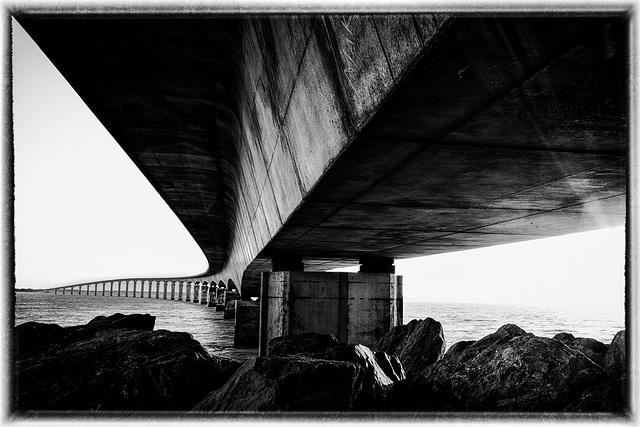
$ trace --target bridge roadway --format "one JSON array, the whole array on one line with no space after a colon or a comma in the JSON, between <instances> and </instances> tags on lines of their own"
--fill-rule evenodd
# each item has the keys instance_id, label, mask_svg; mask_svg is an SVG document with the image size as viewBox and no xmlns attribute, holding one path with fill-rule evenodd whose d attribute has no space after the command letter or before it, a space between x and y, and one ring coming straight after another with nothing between
<instances>
[{"instance_id":1,"label":"bridge roadway","mask_svg":"<svg viewBox=\"0 0 640 427\"><path fill-rule=\"evenodd\" d=\"M53 17L24 12L17 18L178 216L206 254L213 282L233 280L244 298L259 296L264 272L303 270L311 272L360 263L363 271L393 273L393 260L554 236L625 224L626 215L628 119L628 22L623 13L616 15L457 16L441 14L387 15L205 15L151 19L134 16L105 18L96 14ZM355 277L331 278L344 297L358 283ZM287 282L288 278L278 273L272 279Z\"/></svg>"}]
</instances>

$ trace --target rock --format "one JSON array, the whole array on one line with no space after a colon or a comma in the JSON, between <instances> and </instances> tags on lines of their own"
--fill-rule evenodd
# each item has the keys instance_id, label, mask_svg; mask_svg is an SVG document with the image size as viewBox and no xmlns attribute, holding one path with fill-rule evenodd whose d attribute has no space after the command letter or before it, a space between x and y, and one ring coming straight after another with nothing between
<instances>
[{"instance_id":1,"label":"rock","mask_svg":"<svg viewBox=\"0 0 640 427\"><path fill-rule=\"evenodd\" d=\"M475 340L472 340L468 341L461 341L454 344L446 351L445 356L446 357L458 357L467 347L476 342Z\"/></svg>"},{"instance_id":2,"label":"rock","mask_svg":"<svg viewBox=\"0 0 640 427\"><path fill-rule=\"evenodd\" d=\"M420 372L430 365L441 359L444 354L445 346L445 342L442 327L440 323L431 318L427 318L424 320L413 320L406 325L397 326L382 337L376 347L380 351L397 356L402 364L405 371L408 376L414 375Z\"/></svg>"},{"instance_id":3,"label":"rock","mask_svg":"<svg viewBox=\"0 0 640 427\"><path fill-rule=\"evenodd\" d=\"M609 347L609 349L605 357L604 368L611 379L626 379L626 354L625 333L624 329L615 335Z\"/></svg>"},{"instance_id":4,"label":"rock","mask_svg":"<svg viewBox=\"0 0 640 427\"><path fill-rule=\"evenodd\" d=\"M415 378L407 382L402 390L405 410L501 411L561 411L574 401L589 386L602 380L605 372L586 356L554 339L538 337L528 333L515 325L504 325L494 333L453 352L427 368Z\"/></svg>"},{"instance_id":5,"label":"rock","mask_svg":"<svg viewBox=\"0 0 640 427\"><path fill-rule=\"evenodd\" d=\"M312 359L298 356L268 356L253 358L244 363L225 385L210 394L192 409L195 411L342 411L355 409L354 402L361 388L365 369L357 363L344 361Z\"/></svg>"},{"instance_id":6,"label":"rock","mask_svg":"<svg viewBox=\"0 0 640 427\"><path fill-rule=\"evenodd\" d=\"M64 333L55 332L59 338L37 352L25 353L19 350L16 366L17 378L17 410L172 410L189 409L213 389L222 385L242 363L230 359L211 356L190 334L165 331L156 331L129 329L111 329L117 325L148 327L148 318L131 317L127 320L120 316L110 318L101 318L81 327L62 328ZM56 327L31 325L23 330L58 331Z\"/></svg>"},{"instance_id":7,"label":"rock","mask_svg":"<svg viewBox=\"0 0 640 427\"><path fill-rule=\"evenodd\" d=\"M339 343L335 336L328 334L323 334L312 332L307 333L297 334L274 338L269 341L267 354L271 356L280 356L291 355L306 354L338 345Z\"/></svg>"},{"instance_id":8,"label":"rock","mask_svg":"<svg viewBox=\"0 0 640 427\"><path fill-rule=\"evenodd\" d=\"M620 381L607 381L594 384L587 387L579 396L576 400L571 403L565 408L565 412L619 412L623 410L623 390L620 385Z\"/></svg>"},{"instance_id":9,"label":"rock","mask_svg":"<svg viewBox=\"0 0 640 427\"><path fill-rule=\"evenodd\" d=\"M394 402L395 383L405 379L405 375L402 365L396 357L382 352L374 352L364 345L340 344L335 346L309 354L310 357L327 360L346 361L358 363L363 368L365 373L360 393L354 399L354 408L362 410L385 410Z\"/></svg>"},{"instance_id":10,"label":"rock","mask_svg":"<svg viewBox=\"0 0 640 427\"><path fill-rule=\"evenodd\" d=\"M561 333L556 335L552 338L562 342L574 350L580 351L601 367L604 367L605 363L605 357L609 347L605 344L591 338L577 338L569 333Z\"/></svg>"}]
</instances>

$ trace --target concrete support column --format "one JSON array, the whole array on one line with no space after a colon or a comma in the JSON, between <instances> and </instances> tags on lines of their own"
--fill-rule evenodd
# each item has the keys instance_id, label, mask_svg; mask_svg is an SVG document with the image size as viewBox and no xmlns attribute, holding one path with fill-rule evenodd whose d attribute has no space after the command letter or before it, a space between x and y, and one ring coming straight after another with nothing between
<instances>
[{"instance_id":1,"label":"concrete support column","mask_svg":"<svg viewBox=\"0 0 640 427\"><path fill-rule=\"evenodd\" d=\"M226 307L226 300L227 290L224 288L217 288L216 294L215 297L215 301L216 311L224 311Z\"/></svg>"},{"instance_id":2,"label":"concrete support column","mask_svg":"<svg viewBox=\"0 0 640 427\"><path fill-rule=\"evenodd\" d=\"M65 295L66 293L66 289L64 288L62 288L62 294Z\"/></svg>"},{"instance_id":3,"label":"concrete support column","mask_svg":"<svg viewBox=\"0 0 640 427\"><path fill-rule=\"evenodd\" d=\"M127 297L129 297L129 293L128 295L129 289L129 280L125 281L125 292L124 296Z\"/></svg>"},{"instance_id":4,"label":"concrete support column","mask_svg":"<svg viewBox=\"0 0 640 427\"><path fill-rule=\"evenodd\" d=\"M217 297L220 288L213 283L209 286L208 295L208 302L207 306L210 307L217 307L218 298Z\"/></svg>"},{"instance_id":5,"label":"concrete support column","mask_svg":"<svg viewBox=\"0 0 640 427\"><path fill-rule=\"evenodd\" d=\"M59 290L55 289L54 292L54 294L57 294L57 291Z\"/></svg>"},{"instance_id":6,"label":"concrete support column","mask_svg":"<svg viewBox=\"0 0 640 427\"><path fill-rule=\"evenodd\" d=\"M235 300L235 318L234 341L234 346L247 347L254 347L258 346L259 340L259 332L261 308L260 302L248 300Z\"/></svg>"},{"instance_id":7,"label":"concrete support column","mask_svg":"<svg viewBox=\"0 0 640 427\"><path fill-rule=\"evenodd\" d=\"M182 301L183 299L183 294L184 282L182 281L180 281L178 287L178 300Z\"/></svg>"},{"instance_id":8,"label":"concrete support column","mask_svg":"<svg viewBox=\"0 0 640 427\"><path fill-rule=\"evenodd\" d=\"M123 282L119 281L117 283L117 296L120 297L121 295L122 287L122 283Z\"/></svg>"},{"instance_id":9,"label":"concrete support column","mask_svg":"<svg viewBox=\"0 0 640 427\"><path fill-rule=\"evenodd\" d=\"M156 299L159 299L160 289L160 283L159 281L155 281L156 285Z\"/></svg>"},{"instance_id":10,"label":"concrete support column","mask_svg":"<svg viewBox=\"0 0 640 427\"><path fill-rule=\"evenodd\" d=\"M171 283L171 300L175 300L175 283L173 280Z\"/></svg>"},{"instance_id":11,"label":"concrete support column","mask_svg":"<svg viewBox=\"0 0 640 427\"><path fill-rule=\"evenodd\" d=\"M329 333L335 335L341 343L362 344L374 347L383 335L397 325L402 325L402 277L391 273L358 273L279 271L268 273L263 273L261 291L260 336L260 355L267 355L267 341L276 337L307 332Z\"/></svg>"},{"instance_id":12,"label":"concrete support column","mask_svg":"<svg viewBox=\"0 0 640 427\"><path fill-rule=\"evenodd\" d=\"M167 281L163 281L163 299L167 299L167 289L168 283Z\"/></svg>"},{"instance_id":13,"label":"concrete support column","mask_svg":"<svg viewBox=\"0 0 640 427\"><path fill-rule=\"evenodd\" d=\"M192 302L195 303L199 303L199 297L200 283L198 282L197 281L194 285L194 289Z\"/></svg>"},{"instance_id":14,"label":"concrete support column","mask_svg":"<svg viewBox=\"0 0 640 427\"><path fill-rule=\"evenodd\" d=\"M109 295L109 296L113 296L114 284L113 282L108 282L110 286Z\"/></svg>"},{"instance_id":15,"label":"concrete support column","mask_svg":"<svg viewBox=\"0 0 640 427\"><path fill-rule=\"evenodd\" d=\"M133 295L134 299L136 296L137 286L137 282L135 279L133 282Z\"/></svg>"},{"instance_id":16,"label":"concrete support column","mask_svg":"<svg viewBox=\"0 0 640 427\"><path fill-rule=\"evenodd\" d=\"M105 296L105 290L106 284L104 281L102 284L102 296Z\"/></svg>"},{"instance_id":17,"label":"concrete support column","mask_svg":"<svg viewBox=\"0 0 640 427\"><path fill-rule=\"evenodd\" d=\"M190 302L191 300L191 291L192 286L191 282L188 282L186 286L185 300L186 302Z\"/></svg>"},{"instance_id":18,"label":"concrete support column","mask_svg":"<svg viewBox=\"0 0 640 427\"><path fill-rule=\"evenodd\" d=\"M225 311L224 315L224 319L231 319L235 318L235 308L236 304L235 303L239 298L238 292L232 291L228 291L225 296L226 302L224 311Z\"/></svg>"},{"instance_id":19,"label":"concrete support column","mask_svg":"<svg viewBox=\"0 0 640 427\"><path fill-rule=\"evenodd\" d=\"M149 280L148 283L148 298L151 299L152 297L152 285L153 281Z\"/></svg>"},{"instance_id":20,"label":"concrete support column","mask_svg":"<svg viewBox=\"0 0 640 427\"><path fill-rule=\"evenodd\" d=\"M86 291L86 295L89 295L89 291L90 285L87 285Z\"/></svg>"},{"instance_id":21,"label":"concrete support column","mask_svg":"<svg viewBox=\"0 0 640 427\"><path fill-rule=\"evenodd\" d=\"M98 285L100 284L96 283L94 285L94 296L97 296L98 290Z\"/></svg>"},{"instance_id":22,"label":"concrete support column","mask_svg":"<svg viewBox=\"0 0 640 427\"><path fill-rule=\"evenodd\" d=\"M209 285L205 281L201 287L200 294L200 304L204 305L208 304L208 293Z\"/></svg>"}]
</instances>

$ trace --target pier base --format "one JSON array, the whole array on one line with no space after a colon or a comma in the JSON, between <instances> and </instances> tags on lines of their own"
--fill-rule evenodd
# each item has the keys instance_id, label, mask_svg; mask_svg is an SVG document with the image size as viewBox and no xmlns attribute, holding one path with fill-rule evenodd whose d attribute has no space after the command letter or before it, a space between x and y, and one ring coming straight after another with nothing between
<instances>
[{"instance_id":1,"label":"pier base","mask_svg":"<svg viewBox=\"0 0 640 427\"><path fill-rule=\"evenodd\" d=\"M268 273L263 273L261 290L260 355L267 355L267 341L276 337L307 332L329 333L334 335L340 342L352 344L363 344L370 347L375 346L383 335L397 325L402 325L402 277L391 273L361 273L282 271Z\"/></svg>"},{"instance_id":2,"label":"pier base","mask_svg":"<svg viewBox=\"0 0 640 427\"><path fill-rule=\"evenodd\" d=\"M235 323L234 346L249 347L257 347L259 342L260 307L260 303L257 301L243 300L235 300Z\"/></svg>"}]
</instances>

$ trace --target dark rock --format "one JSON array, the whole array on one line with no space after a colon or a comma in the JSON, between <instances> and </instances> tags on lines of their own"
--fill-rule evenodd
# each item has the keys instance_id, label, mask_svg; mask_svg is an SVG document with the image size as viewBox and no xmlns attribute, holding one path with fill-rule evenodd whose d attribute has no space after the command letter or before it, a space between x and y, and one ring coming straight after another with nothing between
<instances>
[{"instance_id":1,"label":"dark rock","mask_svg":"<svg viewBox=\"0 0 640 427\"><path fill-rule=\"evenodd\" d=\"M625 331L621 330L615 335L609 347L609 349L605 357L604 368L611 379L626 379L626 356Z\"/></svg>"},{"instance_id":2,"label":"dark rock","mask_svg":"<svg viewBox=\"0 0 640 427\"><path fill-rule=\"evenodd\" d=\"M354 362L312 359L298 356L281 357L277 356L251 358L233 375L225 385L210 394L192 409L196 411L341 411L354 409L354 401L362 387L362 382L365 372L362 366Z\"/></svg>"},{"instance_id":3,"label":"dark rock","mask_svg":"<svg viewBox=\"0 0 640 427\"><path fill-rule=\"evenodd\" d=\"M288 356L293 355L306 354L331 347L339 344L338 340L332 334L323 334L312 332L307 333L297 334L281 337L277 337L270 340L268 344L268 355L273 356Z\"/></svg>"},{"instance_id":4,"label":"dark rock","mask_svg":"<svg viewBox=\"0 0 640 427\"><path fill-rule=\"evenodd\" d=\"M446 357L458 357L460 353L466 349L469 346L476 342L475 340L472 340L468 341L461 341L454 344L446 351L445 356Z\"/></svg>"},{"instance_id":5,"label":"dark rock","mask_svg":"<svg viewBox=\"0 0 640 427\"><path fill-rule=\"evenodd\" d=\"M402 364L407 375L410 376L420 372L430 365L441 359L444 354L445 346L445 342L442 327L440 323L431 318L427 318L424 320L413 320L406 325L398 326L383 336L376 347L380 351L397 356Z\"/></svg>"},{"instance_id":6,"label":"dark rock","mask_svg":"<svg viewBox=\"0 0 640 427\"><path fill-rule=\"evenodd\" d=\"M501 411L561 411L577 398L588 386L603 381L604 371L583 354L574 350L554 339L537 337L514 325L505 325L492 334L453 352L427 368L415 378L405 384L403 400L405 410Z\"/></svg>"},{"instance_id":7,"label":"dark rock","mask_svg":"<svg viewBox=\"0 0 640 427\"><path fill-rule=\"evenodd\" d=\"M22 355L26 355L41 351L59 340L66 335L65 328L55 324L50 324L34 322L26 322L15 327L14 330L17 342L17 351Z\"/></svg>"},{"instance_id":8,"label":"dark rock","mask_svg":"<svg viewBox=\"0 0 640 427\"><path fill-rule=\"evenodd\" d=\"M346 361L358 363L364 370L365 374L362 381L361 391L354 399L354 405L356 409L367 410L386 410L393 403L396 382L405 379L405 374L402 366L396 357L382 352L374 352L364 345L340 344L330 348L309 354L310 357L327 360Z\"/></svg>"},{"instance_id":9,"label":"dark rock","mask_svg":"<svg viewBox=\"0 0 640 427\"><path fill-rule=\"evenodd\" d=\"M621 412L623 409L623 392L620 381L607 381L598 383L588 386L579 396L579 397L565 408L565 412Z\"/></svg>"},{"instance_id":10,"label":"dark rock","mask_svg":"<svg viewBox=\"0 0 640 427\"><path fill-rule=\"evenodd\" d=\"M576 338L573 334L565 332L564 332L556 334L556 335L552 338L563 342L566 344L569 342L571 342Z\"/></svg>"},{"instance_id":11,"label":"dark rock","mask_svg":"<svg viewBox=\"0 0 640 427\"><path fill-rule=\"evenodd\" d=\"M569 333L561 333L556 335L552 338L562 342L566 345L575 350L580 351L600 366L604 368L605 362L605 357L609 347L605 344L591 338L577 338Z\"/></svg>"},{"instance_id":12,"label":"dark rock","mask_svg":"<svg viewBox=\"0 0 640 427\"><path fill-rule=\"evenodd\" d=\"M230 359L213 357L189 334L164 331L155 331L128 329L111 329L117 325L148 327L148 319L131 317L133 322L116 315L114 319L102 318L81 327L62 328L64 333L60 338L37 352L25 353L19 349L16 366L17 378L17 410L172 410L189 409L213 389L222 385L233 373L241 363ZM46 325L39 330L49 329L59 335L58 329ZM38 328L31 326L22 329L34 331Z\"/></svg>"}]
</instances>

